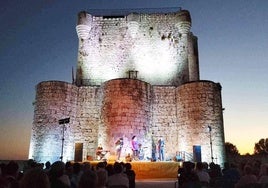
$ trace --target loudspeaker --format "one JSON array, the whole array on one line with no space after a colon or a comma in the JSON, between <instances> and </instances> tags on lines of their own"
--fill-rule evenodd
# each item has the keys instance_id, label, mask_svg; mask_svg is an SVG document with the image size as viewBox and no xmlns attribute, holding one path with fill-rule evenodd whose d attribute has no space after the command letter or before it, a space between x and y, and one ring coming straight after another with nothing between
<instances>
[{"instance_id":1,"label":"loudspeaker","mask_svg":"<svg viewBox=\"0 0 268 188\"><path fill-rule=\"evenodd\" d=\"M202 162L201 155L201 146L199 145L194 145L193 148L193 158L194 162Z\"/></svg>"}]
</instances>

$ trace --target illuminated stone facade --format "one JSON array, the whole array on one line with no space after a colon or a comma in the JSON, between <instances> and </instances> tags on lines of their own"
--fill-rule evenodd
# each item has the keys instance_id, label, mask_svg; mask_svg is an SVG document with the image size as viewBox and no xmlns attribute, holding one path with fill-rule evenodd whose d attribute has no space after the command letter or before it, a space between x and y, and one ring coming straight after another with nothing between
<instances>
[{"instance_id":1,"label":"illuminated stone facade","mask_svg":"<svg viewBox=\"0 0 268 188\"><path fill-rule=\"evenodd\" d=\"M196 153L192 151L194 146L200 146L202 161L211 162L211 157L216 162L222 165L225 159L224 144L223 116L222 111L221 86L211 81L199 81L199 69L197 43L197 38L190 32L191 20L189 12L184 9L174 13L158 14L130 14L123 16L93 16L85 12L78 13L78 23L76 28L79 40L77 72L74 83L69 83L57 81L48 81L39 83L36 88L36 97L33 127L29 157L42 162L59 160L62 151L64 161L75 159L75 155L80 154L82 160L94 158L97 146L102 145L104 149L111 151L107 157L112 159L115 154L115 142L122 137L124 141L122 152L122 159L132 151L130 145L132 136L136 135L144 153L144 161L152 157L153 146L161 136L166 142L165 153L166 160L171 160L179 155L186 160L192 160ZM63 125L59 125L58 120L70 116L70 123ZM76 145L80 144L80 153ZM209 133L208 126L212 128ZM213 152L211 156L211 147Z\"/></svg>"}]
</instances>

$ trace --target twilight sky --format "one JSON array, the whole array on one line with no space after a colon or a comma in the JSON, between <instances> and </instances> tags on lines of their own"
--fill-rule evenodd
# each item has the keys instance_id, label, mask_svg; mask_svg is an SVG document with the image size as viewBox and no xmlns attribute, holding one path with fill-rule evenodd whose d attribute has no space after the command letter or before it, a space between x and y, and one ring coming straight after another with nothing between
<instances>
[{"instance_id":1,"label":"twilight sky","mask_svg":"<svg viewBox=\"0 0 268 188\"><path fill-rule=\"evenodd\" d=\"M76 68L77 58L78 40L75 29L78 11L85 10L90 13L90 9L154 8L167 7L181 7L190 11L192 19L192 32L198 37L200 70L201 79L219 82L222 86L222 95L224 111L225 140L234 144L241 153L253 152L255 142L268 137L268 22L268 0L262 0L158 0L79 0L73 1L57 0L30 0L26 1L10 0L8 1L0 1L0 96L0 159L28 159L28 154L34 109L32 104L35 99L35 87L40 81L57 80L71 82L72 76L72 67Z\"/></svg>"}]
</instances>

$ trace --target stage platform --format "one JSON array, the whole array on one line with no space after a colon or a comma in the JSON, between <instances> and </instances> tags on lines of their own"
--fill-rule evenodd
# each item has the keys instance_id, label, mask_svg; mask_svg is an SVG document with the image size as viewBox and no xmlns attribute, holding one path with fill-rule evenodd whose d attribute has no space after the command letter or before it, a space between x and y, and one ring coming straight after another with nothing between
<instances>
[{"instance_id":1,"label":"stage platform","mask_svg":"<svg viewBox=\"0 0 268 188\"><path fill-rule=\"evenodd\" d=\"M180 163L178 162L169 161L161 162L139 161L134 161L130 162L134 171L135 171L137 180L142 179L161 179L176 180L177 178L177 174ZM101 161L87 161L94 166ZM108 161L108 164L114 164L114 162Z\"/></svg>"}]
</instances>

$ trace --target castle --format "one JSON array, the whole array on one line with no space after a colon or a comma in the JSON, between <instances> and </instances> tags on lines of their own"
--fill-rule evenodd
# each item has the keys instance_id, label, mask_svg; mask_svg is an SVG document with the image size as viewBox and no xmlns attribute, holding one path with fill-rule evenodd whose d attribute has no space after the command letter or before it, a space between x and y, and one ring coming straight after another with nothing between
<instances>
[{"instance_id":1,"label":"castle","mask_svg":"<svg viewBox=\"0 0 268 188\"><path fill-rule=\"evenodd\" d=\"M154 146L161 136L165 141L165 154L166 160L172 160L178 158L185 160L200 160L208 162L214 162L222 165L225 160L223 116L220 84L205 80L200 80L197 39L190 31L191 27L191 18L188 10L178 10L174 12L162 13L130 13L123 15L94 15L83 11L78 14L78 20L76 28L79 42L78 47L78 60L75 79L70 83L59 81L46 81L39 83L36 87L35 107L29 157L41 162L59 160L60 158L64 161L75 160L95 160L96 148L100 145L109 152L111 158L115 153L115 143L119 138L123 138L122 159L132 151L130 145L132 136L136 136L143 149L144 160L150 160L154 150ZM71 118L65 123L58 122L65 118Z\"/></svg>"}]
</instances>

